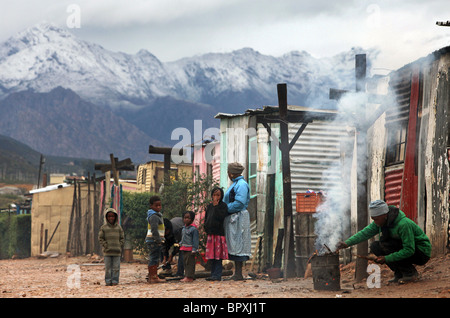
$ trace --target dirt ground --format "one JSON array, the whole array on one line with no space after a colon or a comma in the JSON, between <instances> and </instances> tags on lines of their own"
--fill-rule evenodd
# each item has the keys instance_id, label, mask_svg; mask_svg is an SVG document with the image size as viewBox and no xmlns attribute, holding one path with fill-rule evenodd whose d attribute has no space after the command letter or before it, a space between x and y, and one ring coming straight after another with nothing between
<instances>
[{"instance_id":1,"label":"dirt ground","mask_svg":"<svg viewBox=\"0 0 450 318\"><path fill-rule=\"evenodd\" d=\"M418 281L406 284L390 284L386 282L394 275L385 265L381 265L381 283L379 287L369 288L366 282L354 283L354 262L341 267L341 291L319 291L314 289L312 277L270 280L267 274L257 274L255 278L242 281L231 281L211 282L200 277L191 283L183 283L179 281L171 281L164 284L155 284L151 285L146 282L147 267L144 261L136 261L129 263L121 262L120 283L116 286L105 286L104 279L104 263L93 263L93 257L88 256L72 258L64 256L41 259L36 258L0 260L0 298L219 298L223 299L234 298L248 299L263 298L450 298L450 254L440 257L432 258L426 265L417 267L420 277ZM243 274L248 274L247 267Z\"/></svg>"}]
</instances>

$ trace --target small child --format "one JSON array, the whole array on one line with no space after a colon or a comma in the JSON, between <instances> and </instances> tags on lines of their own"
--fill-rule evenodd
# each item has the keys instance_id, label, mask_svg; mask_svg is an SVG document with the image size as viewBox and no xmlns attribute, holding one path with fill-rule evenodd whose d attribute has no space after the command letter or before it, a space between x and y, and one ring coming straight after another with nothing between
<instances>
[{"instance_id":1,"label":"small child","mask_svg":"<svg viewBox=\"0 0 450 318\"><path fill-rule=\"evenodd\" d=\"M105 222L101 227L98 236L99 242L103 249L105 269L105 280L106 286L110 286L117 285L119 281L120 271L120 261L122 250L124 243L124 232L122 228L118 223L118 215L115 209L109 207L105 212Z\"/></svg>"},{"instance_id":2,"label":"small child","mask_svg":"<svg viewBox=\"0 0 450 318\"><path fill-rule=\"evenodd\" d=\"M182 230L182 236L180 244L180 250L183 254L184 267L185 273L185 277L180 282L191 282L194 280L196 259L196 253L198 252L199 244L199 232L197 228L193 222L195 218L195 213L191 211L186 211L183 216L183 221L185 225Z\"/></svg>"},{"instance_id":3,"label":"small child","mask_svg":"<svg viewBox=\"0 0 450 318\"><path fill-rule=\"evenodd\" d=\"M211 264L211 277L206 278L206 280L216 281L220 281L222 277L222 260L228 259L228 252L224 228L224 220L228 215L228 205L222 201L224 194L223 189L216 187L211 191L212 202L207 207L205 215L205 220L204 227L207 235L206 254L205 252L206 259L210 260Z\"/></svg>"},{"instance_id":4,"label":"small child","mask_svg":"<svg viewBox=\"0 0 450 318\"><path fill-rule=\"evenodd\" d=\"M145 241L149 249L148 277L148 283L152 284L166 282L158 278L157 271L161 255L162 248L165 241L164 237L165 231L164 223L161 210L162 210L161 200L159 196L152 196L149 200L149 208L150 208L147 212L148 229L146 239Z\"/></svg>"}]
</instances>

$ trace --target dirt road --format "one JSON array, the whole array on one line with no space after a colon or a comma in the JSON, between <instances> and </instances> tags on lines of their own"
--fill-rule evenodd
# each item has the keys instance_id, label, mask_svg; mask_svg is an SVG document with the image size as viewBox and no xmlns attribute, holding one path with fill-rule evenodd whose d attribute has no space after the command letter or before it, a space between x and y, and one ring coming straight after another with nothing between
<instances>
[{"instance_id":1,"label":"dirt road","mask_svg":"<svg viewBox=\"0 0 450 318\"><path fill-rule=\"evenodd\" d=\"M354 272L354 263L341 267L341 291L320 291L314 290L312 278L298 278L271 280L265 275L258 275L256 279L234 282L236 281L209 282L202 278L196 280L192 283L182 283L178 281L174 281L163 284L150 285L146 283L147 265L140 263L121 263L120 283L116 286L105 286L104 279L104 267L102 263L92 263L92 259L88 257L69 258L64 256L42 259L33 258L10 260L0 260L0 298L181 298L219 298L223 299L238 298L254 299L267 298L450 298L450 254L432 259L424 266L417 267L420 274L419 281L402 285L395 284L391 285L386 282L392 277L392 273L385 265L381 266L381 283L379 287L369 288L366 282L355 284L353 280Z\"/></svg>"}]
</instances>

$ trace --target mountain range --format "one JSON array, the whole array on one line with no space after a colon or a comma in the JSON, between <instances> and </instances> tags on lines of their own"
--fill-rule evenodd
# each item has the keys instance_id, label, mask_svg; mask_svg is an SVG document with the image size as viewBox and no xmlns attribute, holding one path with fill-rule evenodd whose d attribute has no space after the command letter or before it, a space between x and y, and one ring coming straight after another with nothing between
<instances>
[{"instance_id":1,"label":"mountain range","mask_svg":"<svg viewBox=\"0 0 450 318\"><path fill-rule=\"evenodd\" d=\"M141 162L148 160L148 144L171 146L178 141L171 140L171 132L178 127L184 127L192 131L194 120L202 120L203 128L218 127L219 123L214 117L218 112L241 113L250 108L257 108L267 105L277 105L276 84L287 83L289 104L321 108L333 108L333 102L328 99L329 88L354 89L354 54L367 53L369 71L370 60L375 59L378 53L374 48L367 51L356 47L332 57L316 58L304 51L294 51L278 57L264 55L250 48L246 48L228 53L210 53L164 63L144 48L135 54L110 51L97 44L81 40L67 30L48 23L41 23L16 34L0 45L0 134L12 137L30 146L35 150L49 154L90 158L108 158L110 153L123 157L131 157L134 161Z\"/></svg>"}]
</instances>

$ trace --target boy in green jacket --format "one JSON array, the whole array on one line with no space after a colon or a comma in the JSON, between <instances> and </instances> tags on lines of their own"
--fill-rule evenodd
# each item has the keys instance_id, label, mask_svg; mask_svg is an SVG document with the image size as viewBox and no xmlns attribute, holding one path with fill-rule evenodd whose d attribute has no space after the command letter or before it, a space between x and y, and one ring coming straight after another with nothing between
<instances>
[{"instance_id":1,"label":"boy in green jacket","mask_svg":"<svg viewBox=\"0 0 450 318\"><path fill-rule=\"evenodd\" d=\"M388 206L383 200L377 200L370 203L369 208L370 214L373 222L363 229L343 242L338 243L338 249L345 248L366 241L377 234L381 235L379 241L373 242L370 246L371 252L377 256L376 262L381 264L386 263L390 269L394 271L394 278L389 282L396 282L403 283L417 279L418 273L413 264L424 265L430 259L431 253L431 244L428 238L421 228L416 223L410 219L400 210L393 206Z\"/></svg>"},{"instance_id":2,"label":"boy in green jacket","mask_svg":"<svg viewBox=\"0 0 450 318\"><path fill-rule=\"evenodd\" d=\"M105 269L105 282L107 286L117 285L119 281L120 269L120 261L122 250L124 243L124 232L118 221L118 215L115 209L109 207L105 212L105 222L101 227L98 236L99 242L103 249Z\"/></svg>"}]
</instances>

